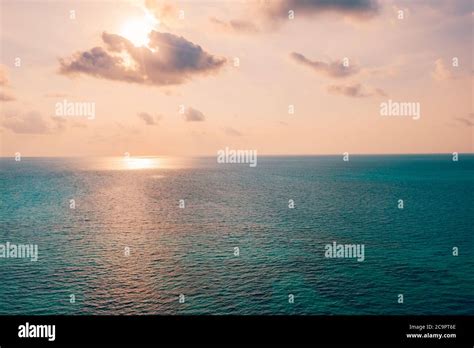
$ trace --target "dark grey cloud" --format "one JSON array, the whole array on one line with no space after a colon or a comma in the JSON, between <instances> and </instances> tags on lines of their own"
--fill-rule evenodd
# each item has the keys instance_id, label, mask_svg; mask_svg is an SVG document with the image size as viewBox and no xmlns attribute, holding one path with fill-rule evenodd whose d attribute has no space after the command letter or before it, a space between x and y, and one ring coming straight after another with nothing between
<instances>
[{"instance_id":1,"label":"dark grey cloud","mask_svg":"<svg viewBox=\"0 0 474 348\"><path fill-rule=\"evenodd\" d=\"M415 3L411 0L397 0L397 5L402 6L413 6L414 4L421 7L428 7L433 10L438 12L443 15L453 15L458 16L471 15L473 8L472 4L472 0L457 0L453 1L441 0L416 1Z\"/></svg>"},{"instance_id":2,"label":"dark grey cloud","mask_svg":"<svg viewBox=\"0 0 474 348\"><path fill-rule=\"evenodd\" d=\"M250 21L237 19L228 21L221 20L212 16L209 21L218 28L229 32L242 33L255 33L259 31L256 25Z\"/></svg>"},{"instance_id":3,"label":"dark grey cloud","mask_svg":"<svg viewBox=\"0 0 474 348\"><path fill-rule=\"evenodd\" d=\"M382 0L261 0L259 1L250 1L246 9L245 17L228 21L221 20L217 18L210 18L211 23L223 30L251 34L259 32L267 32L278 28L283 23L289 20L290 10L294 15L296 19L304 18L309 19L319 15L333 14L361 21L369 20L380 13ZM251 22L246 18L252 18Z\"/></svg>"},{"instance_id":4,"label":"dark grey cloud","mask_svg":"<svg viewBox=\"0 0 474 348\"><path fill-rule=\"evenodd\" d=\"M139 114L138 112L138 117L144 121L146 125L157 125L159 120L162 118L160 117L162 116L158 115L155 117L154 118L151 114L144 112L140 112Z\"/></svg>"},{"instance_id":5,"label":"dark grey cloud","mask_svg":"<svg viewBox=\"0 0 474 348\"><path fill-rule=\"evenodd\" d=\"M204 121L205 119L205 115L200 111L191 107L188 107L185 112L185 120L188 122L197 122Z\"/></svg>"},{"instance_id":6,"label":"dark grey cloud","mask_svg":"<svg viewBox=\"0 0 474 348\"><path fill-rule=\"evenodd\" d=\"M216 57L206 52L199 46L183 38L167 33L152 31L149 36L150 42L148 47L136 47L128 40L118 35L103 32L102 39L105 47L95 47L88 51L78 52L71 57L60 59L60 73L66 75L85 74L100 78L136 83L161 86L181 84L188 81L193 77L199 75L204 75L218 71L226 62L225 58Z\"/></svg>"},{"instance_id":7,"label":"dark grey cloud","mask_svg":"<svg viewBox=\"0 0 474 348\"><path fill-rule=\"evenodd\" d=\"M305 57L302 53L293 52L289 55L294 61L302 65L306 66L310 68L316 72L325 74L327 76L334 78L342 78L350 76L356 74L360 71L359 67L354 65L350 65L346 68L342 63L342 61L335 61L327 63L320 61L313 61Z\"/></svg>"},{"instance_id":8,"label":"dark grey cloud","mask_svg":"<svg viewBox=\"0 0 474 348\"><path fill-rule=\"evenodd\" d=\"M295 14L295 18L299 16L308 17L325 13L334 13L362 20L369 19L379 13L380 7L378 0L274 0L266 2L262 5L264 11L267 17L275 21L288 19L288 13L291 9Z\"/></svg>"},{"instance_id":9,"label":"dark grey cloud","mask_svg":"<svg viewBox=\"0 0 474 348\"><path fill-rule=\"evenodd\" d=\"M328 92L332 94L342 95L348 97L359 98L375 96L387 96L386 92L379 88L373 89L373 91L367 91L367 89L359 83L353 83L355 84L341 85L332 85L328 86Z\"/></svg>"}]
</instances>

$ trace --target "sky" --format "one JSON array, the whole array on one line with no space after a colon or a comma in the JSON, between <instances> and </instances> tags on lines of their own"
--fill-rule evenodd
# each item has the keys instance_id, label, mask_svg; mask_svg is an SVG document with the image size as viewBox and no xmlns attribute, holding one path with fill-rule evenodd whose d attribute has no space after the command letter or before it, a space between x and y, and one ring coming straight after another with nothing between
<instances>
[{"instance_id":1,"label":"sky","mask_svg":"<svg viewBox=\"0 0 474 348\"><path fill-rule=\"evenodd\" d=\"M13 156L18 152L23 156L120 156L126 153L142 156L212 156L224 148L257 150L259 155L430 153L472 153L474 136L472 38L472 1L428 0L403 1L395 0L331 0L165 1L24 1L0 0L0 156ZM392 108L390 116L381 113L384 104L411 105L404 115Z\"/></svg>"}]
</instances>

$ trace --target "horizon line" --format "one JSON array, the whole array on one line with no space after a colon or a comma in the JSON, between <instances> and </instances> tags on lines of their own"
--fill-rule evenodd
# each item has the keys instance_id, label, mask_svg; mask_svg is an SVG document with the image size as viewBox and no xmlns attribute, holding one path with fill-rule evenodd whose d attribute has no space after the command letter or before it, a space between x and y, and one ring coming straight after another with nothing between
<instances>
[{"instance_id":1,"label":"horizon line","mask_svg":"<svg viewBox=\"0 0 474 348\"><path fill-rule=\"evenodd\" d=\"M402 153L347 153L351 156L403 156L426 155L453 155L454 152L438 152ZM260 154L256 153L260 156L265 157L305 157L342 156L346 153L336 153L314 154ZM52 155L40 156L36 156L20 156L23 158L90 158L125 157L122 155L81 155L59 156ZM139 154L137 155L130 155L130 157L166 157L189 158L211 158L217 155L201 155L197 156L175 155L143 155ZM458 155L474 155L474 151L472 152L457 152ZM1 155L0 159L15 158L15 154L8 156ZM236 149L234 150L247 151L254 151L251 149Z\"/></svg>"}]
</instances>

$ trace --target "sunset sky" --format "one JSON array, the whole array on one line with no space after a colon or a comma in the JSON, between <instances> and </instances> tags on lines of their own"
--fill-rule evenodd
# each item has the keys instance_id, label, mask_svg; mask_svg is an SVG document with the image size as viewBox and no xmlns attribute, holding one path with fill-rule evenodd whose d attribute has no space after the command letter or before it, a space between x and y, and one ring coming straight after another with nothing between
<instances>
[{"instance_id":1,"label":"sunset sky","mask_svg":"<svg viewBox=\"0 0 474 348\"><path fill-rule=\"evenodd\" d=\"M472 1L376 1L366 0L182 1L60 1L54 2L1 0L0 133L0 156L12 156L18 151L24 156L91 156L132 154L146 156L156 155L189 156L214 155L222 148L255 149L260 154L421 153L473 152L472 29ZM380 104L389 100L400 102L419 102L422 116L417 120L407 117L385 117L380 114ZM95 117L56 115L56 103L65 101L95 103ZM288 113L290 104L294 106L294 114Z\"/></svg>"}]
</instances>

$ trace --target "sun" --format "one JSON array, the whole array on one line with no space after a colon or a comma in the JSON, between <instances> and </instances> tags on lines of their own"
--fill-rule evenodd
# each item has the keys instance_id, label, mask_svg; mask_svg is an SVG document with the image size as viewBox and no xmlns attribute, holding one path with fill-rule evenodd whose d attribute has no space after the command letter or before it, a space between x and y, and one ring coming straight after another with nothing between
<instances>
[{"instance_id":1,"label":"sun","mask_svg":"<svg viewBox=\"0 0 474 348\"><path fill-rule=\"evenodd\" d=\"M125 22L123 25L120 32L120 35L129 40L134 45L138 47L147 46L149 42L149 34L152 29L145 21L134 20Z\"/></svg>"},{"instance_id":2,"label":"sun","mask_svg":"<svg viewBox=\"0 0 474 348\"><path fill-rule=\"evenodd\" d=\"M150 42L149 36L150 32L159 26L159 22L152 14L145 10L143 17L139 18L137 17L129 20L125 22L122 26L120 30L120 35L127 39L134 45L137 47L148 46L149 40Z\"/></svg>"}]
</instances>

